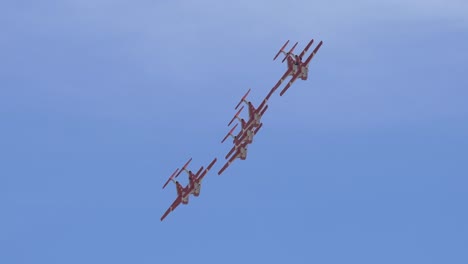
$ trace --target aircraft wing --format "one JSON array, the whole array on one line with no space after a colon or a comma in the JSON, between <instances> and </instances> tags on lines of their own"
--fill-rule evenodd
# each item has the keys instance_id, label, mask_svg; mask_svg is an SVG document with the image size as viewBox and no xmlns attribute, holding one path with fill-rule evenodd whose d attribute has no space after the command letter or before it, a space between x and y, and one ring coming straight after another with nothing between
<instances>
[{"instance_id":1,"label":"aircraft wing","mask_svg":"<svg viewBox=\"0 0 468 264\"><path fill-rule=\"evenodd\" d=\"M199 170L200 171L198 171L195 173L195 177L198 177L199 174L200 176L200 174L203 170L203 166L201 166Z\"/></svg>"},{"instance_id":2,"label":"aircraft wing","mask_svg":"<svg viewBox=\"0 0 468 264\"><path fill-rule=\"evenodd\" d=\"M260 114L260 118L263 117L264 114L268 108L268 105L263 105L262 108L259 108ZM265 100L264 102L266 102Z\"/></svg>"},{"instance_id":3,"label":"aircraft wing","mask_svg":"<svg viewBox=\"0 0 468 264\"><path fill-rule=\"evenodd\" d=\"M215 158L208 166L198 178L198 181L201 182L204 177L209 171L216 162L217 160L217 158Z\"/></svg>"},{"instance_id":4,"label":"aircraft wing","mask_svg":"<svg viewBox=\"0 0 468 264\"><path fill-rule=\"evenodd\" d=\"M255 129L254 134L255 136L263 125L263 123L262 123Z\"/></svg>"},{"instance_id":5,"label":"aircraft wing","mask_svg":"<svg viewBox=\"0 0 468 264\"><path fill-rule=\"evenodd\" d=\"M160 220L163 221L165 217L179 206L182 200L181 196L178 196L176 199L166 211L163 216L162 216Z\"/></svg>"},{"instance_id":6,"label":"aircraft wing","mask_svg":"<svg viewBox=\"0 0 468 264\"><path fill-rule=\"evenodd\" d=\"M299 57L302 58L308 50L313 43L315 41L312 39L300 54Z\"/></svg>"},{"instance_id":7,"label":"aircraft wing","mask_svg":"<svg viewBox=\"0 0 468 264\"><path fill-rule=\"evenodd\" d=\"M268 107L267 103L268 99L266 97L258 107L257 106L256 112L261 114L261 116L262 116L266 109L264 109Z\"/></svg>"},{"instance_id":8,"label":"aircraft wing","mask_svg":"<svg viewBox=\"0 0 468 264\"><path fill-rule=\"evenodd\" d=\"M281 96L287 91L294 81L298 78L301 73L301 72L299 69L297 72L291 79L285 87L280 93L280 97Z\"/></svg>"},{"instance_id":9,"label":"aircraft wing","mask_svg":"<svg viewBox=\"0 0 468 264\"><path fill-rule=\"evenodd\" d=\"M218 173L218 175L221 175L225 169L227 169L232 162L236 159L239 154L240 156L240 151L238 150L226 163L221 169Z\"/></svg>"},{"instance_id":10,"label":"aircraft wing","mask_svg":"<svg viewBox=\"0 0 468 264\"><path fill-rule=\"evenodd\" d=\"M232 148L225 157L225 159L228 159L230 155L231 156L233 154L236 149L236 147L238 145L233 146Z\"/></svg>"},{"instance_id":11,"label":"aircraft wing","mask_svg":"<svg viewBox=\"0 0 468 264\"><path fill-rule=\"evenodd\" d=\"M320 42L317 46L313 51L311 54L304 63L307 66L310 62L314 56L318 51L323 43L323 41L320 41Z\"/></svg>"},{"instance_id":12,"label":"aircraft wing","mask_svg":"<svg viewBox=\"0 0 468 264\"><path fill-rule=\"evenodd\" d=\"M278 82L271 90L267 96L266 99L267 101L269 98L276 90L288 76L291 72L292 70L292 68L288 68L288 69Z\"/></svg>"}]
</instances>

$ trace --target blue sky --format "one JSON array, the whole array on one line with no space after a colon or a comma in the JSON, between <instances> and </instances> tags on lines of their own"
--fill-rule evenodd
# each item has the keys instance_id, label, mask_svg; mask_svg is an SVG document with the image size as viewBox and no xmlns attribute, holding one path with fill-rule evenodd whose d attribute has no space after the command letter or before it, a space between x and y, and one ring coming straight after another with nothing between
<instances>
[{"instance_id":1,"label":"blue sky","mask_svg":"<svg viewBox=\"0 0 468 264\"><path fill-rule=\"evenodd\" d=\"M464 1L288 1L238 1L220 4L216 1L48 1L5 1L0 4L0 203L0 263L255 263L468 263L468 230L468 178L468 79L466 72L468 61L468 4ZM264 117L264 126L249 149L248 160L235 162L221 177L216 175L230 146L220 144L239 98L251 87L250 99L257 105L285 71L285 65L271 59L288 38L303 48L311 38L325 43L310 65L309 81L297 81L282 98L275 94ZM215 156L219 160L205 180L200 197L177 209L162 222L158 220L176 196L174 188L160 189L169 175L192 156L192 167L206 166Z\"/></svg>"}]
</instances>

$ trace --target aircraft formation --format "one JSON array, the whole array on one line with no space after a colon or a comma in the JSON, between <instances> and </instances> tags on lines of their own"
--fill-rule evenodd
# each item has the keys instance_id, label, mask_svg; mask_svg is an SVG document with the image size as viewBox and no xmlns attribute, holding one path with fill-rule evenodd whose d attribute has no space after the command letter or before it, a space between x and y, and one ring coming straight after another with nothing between
<instances>
[{"instance_id":1,"label":"aircraft formation","mask_svg":"<svg viewBox=\"0 0 468 264\"><path fill-rule=\"evenodd\" d=\"M298 78L304 80L308 79L309 64L320 48L323 42L321 41L307 58L304 62L302 59L313 43L313 38L299 55L293 53L298 43L297 41L288 52L284 50L288 44L289 40L284 44L273 59L276 60L280 54L284 55L282 62L287 61L287 70L259 105L255 107L252 102L246 99L251 90L250 88L236 106L235 110L239 109L228 124L229 127L236 119L238 121L221 141L223 144L230 136L232 139L233 146L225 157L226 161L223 167L219 170L218 175L221 175L236 159L245 160L247 156L248 145L252 144L254 137L263 125L261 119L268 108L267 102L272 95L290 75L292 77L280 93L280 97L284 94ZM187 169L192 159L191 157L179 171L178 167L164 184L163 189L172 181L176 186L177 196L175 200L162 216L161 221L170 213L181 204L188 204L190 195L197 197L199 196L203 179L217 161L216 157L205 169L202 165L199 170L195 173ZM182 172L188 173L189 183L184 187L176 179ZM246 120L238 116L246 106L248 113L248 119ZM240 129L236 134L234 132L240 123Z\"/></svg>"}]
</instances>

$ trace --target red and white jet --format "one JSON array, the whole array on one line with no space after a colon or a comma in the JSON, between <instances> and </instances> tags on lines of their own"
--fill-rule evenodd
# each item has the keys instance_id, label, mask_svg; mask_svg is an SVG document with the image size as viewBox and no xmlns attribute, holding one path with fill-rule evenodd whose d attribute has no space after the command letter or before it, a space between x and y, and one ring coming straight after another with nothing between
<instances>
[{"instance_id":1,"label":"red and white jet","mask_svg":"<svg viewBox=\"0 0 468 264\"><path fill-rule=\"evenodd\" d=\"M236 151L227 162L221 169L218 173L218 175L221 175L226 168L237 158L242 159L240 160L245 160L247 156L247 145L250 144L246 141L244 141L239 144L234 146L231 150L226 156L226 159L228 159L231 154L235 151Z\"/></svg>"},{"instance_id":2,"label":"red and white jet","mask_svg":"<svg viewBox=\"0 0 468 264\"><path fill-rule=\"evenodd\" d=\"M266 104L267 100L265 98L263 101L256 109L251 102L246 100L246 98L250 91L250 88L243 97L235 108L236 110L243 102L247 104L249 111L249 120L245 121L244 119L239 117L240 112L243 110L244 106L239 110L229 123L228 126L232 124L235 119L239 120L241 124L241 130L236 137L232 134L238 125L237 123L224 138L221 142L223 143L230 135L233 139L234 146L225 157L228 161L218 173L219 176L236 158L238 158L245 161L247 154L247 146L253 142L253 138L258 132L262 126L261 119L268 107ZM236 153L233 155L231 154Z\"/></svg>"},{"instance_id":3,"label":"red and white jet","mask_svg":"<svg viewBox=\"0 0 468 264\"><path fill-rule=\"evenodd\" d=\"M257 126L253 119L248 120L250 121L245 121L245 119L239 117L240 112L242 111L244 107L242 107L236 114L233 118L228 125L229 126L236 119L238 119L241 125L241 131L235 136L233 135L233 131L237 128L238 124L235 125L228 133L223 139L221 142L222 144L230 135L233 139L233 143L236 145L240 145L243 141L245 141L249 144L253 142L253 137L258 131L262 126L264 124L260 123L261 124Z\"/></svg>"},{"instance_id":4,"label":"red and white jet","mask_svg":"<svg viewBox=\"0 0 468 264\"><path fill-rule=\"evenodd\" d=\"M250 101L246 100L246 98L248 95L251 89L249 88L247 92L241 99L235 108L237 110L239 106L243 103L244 103L248 106L249 116L249 122L253 122L252 125L253 127L257 127L261 125L261 121L260 123L261 118L265 112L268 108L267 101L268 101L268 97L264 99L260 105L256 108L253 105ZM229 125L233 122L237 115L230 121Z\"/></svg>"},{"instance_id":5,"label":"red and white jet","mask_svg":"<svg viewBox=\"0 0 468 264\"><path fill-rule=\"evenodd\" d=\"M286 57L281 61L283 62L287 60L288 69L278 82L272 89L268 95L267 100L272 94L281 84L287 77L291 75L292 77L291 79L285 87L280 93L280 97L287 91L292 84L297 78L301 78L303 80L307 80L308 76L308 67L310 62L314 56L320 48L324 41L321 41L313 51L309 57L304 61L301 60L305 54L313 43L314 40L312 39L301 53L297 55L293 53L294 48L297 46L298 42L296 42L292 48L287 52L283 51L289 42L289 40L286 42L276 55L273 60L275 60L282 52Z\"/></svg>"},{"instance_id":6,"label":"red and white jet","mask_svg":"<svg viewBox=\"0 0 468 264\"><path fill-rule=\"evenodd\" d=\"M176 183L177 196L176 200L172 204L167 210L161 218L161 221L181 203L184 204L188 204L189 200L189 197L191 194L197 197L200 193L201 185L203 179L207 173L216 162L217 161L216 157L203 172L203 165L195 175L192 171L186 169L189 163L191 162L192 158L190 158L187 163L183 166L181 170L177 169L169 178L164 185L163 190L170 181ZM184 187L177 181L173 180L180 175L183 170L188 174L189 178L189 183Z\"/></svg>"}]
</instances>

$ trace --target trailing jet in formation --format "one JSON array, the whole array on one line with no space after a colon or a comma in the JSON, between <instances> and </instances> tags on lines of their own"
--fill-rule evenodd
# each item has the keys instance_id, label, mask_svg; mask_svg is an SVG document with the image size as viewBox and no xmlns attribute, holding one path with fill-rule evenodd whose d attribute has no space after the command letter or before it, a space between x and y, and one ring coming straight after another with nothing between
<instances>
[{"instance_id":1,"label":"trailing jet in formation","mask_svg":"<svg viewBox=\"0 0 468 264\"><path fill-rule=\"evenodd\" d=\"M207 168L203 171L203 165L198 172L194 173L190 170L187 170L187 165L191 162L192 158L190 158L187 163L183 166L181 170L177 169L169 178L164 185L163 188L164 189L170 181L174 182L176 186L177 193L177 197L161 218L162 222L166 216L181 204L188 204L190 195L198 197L200 193L202 180L217 160L216 158L209 164ZM188 174L189 179L189 183L184 187L177 181L173 180L180 175L183 170Z\"/></svg>"}]
</instances>

